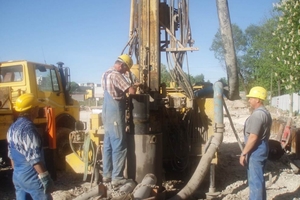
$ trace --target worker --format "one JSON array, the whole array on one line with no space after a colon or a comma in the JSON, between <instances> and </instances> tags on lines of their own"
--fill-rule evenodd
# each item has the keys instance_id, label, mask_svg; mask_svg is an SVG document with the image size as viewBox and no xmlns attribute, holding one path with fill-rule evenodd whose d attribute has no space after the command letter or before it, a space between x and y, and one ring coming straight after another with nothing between
<instances>
[{"instance_id":1,"label":"worker","mask_svg":"<svg viewBox=\"0 0 300 200\"><path fill-rule=\"evenodd\" d=\"M251 109L253 109L252 113L245 122L244 128L245 146L240 156L239 162L243 166L247 166L248 181L249 189L249 200L266 200L266 192L264 176L264 170L268 156L268 142L270 135L270 131L272 123L272 119L270 114L267 110L264 105L264 100L266 100L267 95L267 91L263 87L257 86L251 89L248 95L246 95L249 99L248 101L250 105Z\"/></svg>"},{"instance_id":2,"label":"worker","mask_svg":"<svg viewBox=\"0 0 300 200\"><path fill-rule=\"evenodd\" d=\"M122 55L118 57L114 64L114 66L103 74L101 83L104 91L104 99L102 111L102 117L105 133L104 137L103 156L103 178L102 180L105 184L111 181L112 186L115 187L125 184L126 180L123 175L124 166L127 154L127 149L125 129L125 115L126 93L135 94L136 91L134 87L125 79L124 74L129 71L132 66L133 62L130 56L126 54L122 54Z\"/></svg>"},{"instance_id":3,"label":"worker","mask_svg":"<svg viewBox=\"0 0 300 200\"><path fill-rule=\"evenodd\" d=\"M15 111L19 114L17 119L10 127L7 133L8 149L8 156L11 160L11 164L13 169L13 182L15 189L17 200L24 200L28 199L39 200L48 200L52 199L51 193L54 188L54 183L46 169L41 136L32 121L38 116L39 104L36 98L33 94L27 93L18 97L15 104Z\"/></svg>"}]
</instances>

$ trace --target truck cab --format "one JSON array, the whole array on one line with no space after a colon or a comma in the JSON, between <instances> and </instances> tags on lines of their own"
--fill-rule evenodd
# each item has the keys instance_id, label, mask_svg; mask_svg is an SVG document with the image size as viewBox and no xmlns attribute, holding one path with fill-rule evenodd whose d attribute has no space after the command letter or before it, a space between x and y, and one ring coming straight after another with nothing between
<instances>
[{"instance_id":1,"label":"truck cab","mask_svg":"<svg viewBox=\"0 0 300 200\"><path fill-rule=\"evenodd\" d=\"M71 98L69 93L70 85L70 69L63 67L63 63L59 62L58 66L38 63L22 60L20 61L15 61L1 62L0 65L0 148L1 158L5 158L7 150L6 139L7 130L17 117L17 114L14 110L14 105L17 98L24 93L33 93L40 103L40 108L39 115L34 121L43 139L45 147L55 151L59 154L64 154L63 152L68 142L69 133L75 129L75 124L79 119L79 103Z\"/></svg>"}]
</instances>

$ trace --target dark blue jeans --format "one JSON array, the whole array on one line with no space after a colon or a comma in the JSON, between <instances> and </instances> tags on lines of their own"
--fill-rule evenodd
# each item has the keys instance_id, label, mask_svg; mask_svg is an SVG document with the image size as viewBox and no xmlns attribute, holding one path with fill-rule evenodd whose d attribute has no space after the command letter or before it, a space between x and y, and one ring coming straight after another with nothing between
<instances>
[{"instance_id":1,"label":"dark blue jeans","mask_svg":"<svg viewBox=\"0 0 300 200\"><path fill-rule=\"evenodd\" d=\"M35 200L52 200L52 198L50 194L44 194L44 190L42 184L38 178L39 177L31 177L23 180L24 176L16 176L14 173L13 177L13 181L16 191L16 200L27 200L31 199Z\"/></svg>"},{"instance_id":2,"label":"dark blue jeans","mask_svg":"<svg viewBox=\"0 0 300 200\"><path fill-rule=\"evenodd\" d=\"M44 189L42 184L39 178L38 179L38 175L33 166L31 166L29 162L26 161L24 156L20 154L17 150L13 149L11 149L11 154L15 161L13 176L13 181L15 188L16 196L16 200L27 200L31 199L36 200L52 200L52 196L49 194L44 194Z\"/></svg>"},{"instance_id":3,"label":"dark blue jeans","mask_svg":"<svg viewBox=\"0 0 300 200\"><path fill-rule=\"evenodd\" d=\"M248 160L248 166L247 171L248 177L248 181L250 193L249 198L251 200L266 200L266 191L264 175L264 171L268 155L268 142L266 141L261 141L261 142L255 150L249 155Z\"/></svg>"}]
</instances>

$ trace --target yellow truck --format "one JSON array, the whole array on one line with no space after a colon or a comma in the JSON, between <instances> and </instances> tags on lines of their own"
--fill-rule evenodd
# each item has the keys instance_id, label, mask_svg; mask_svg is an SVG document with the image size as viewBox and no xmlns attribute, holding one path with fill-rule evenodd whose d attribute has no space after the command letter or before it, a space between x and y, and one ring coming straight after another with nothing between
<instances>
[{"instance_id":1,"label":"yellow truck","mask_svg":"<svg viewBox=\"0 0 300 200\"><path fill-rule=\"evenodd\" d=\"M64 162L66 154L70 153L69 138L69 133L79 127L77 122L79 122L79 103L71 98L69 93L70 89L70 72L69 68L63 66L63 62L58 62L57 66L32 62L22 60L20 61L16 61L0 62L0 151L2 160L1 164L4 165L8 163L7 156L6 134L9 127L14 121L16 119L17 115L14 109L15 100L22 94L27 93L32 93L41 103L38 117L34 122L42 136L45 148L46 162L51 164L47 166L54 171L54 166L57 168L64 168L65 162Z\"/></svg>"}]
</instances>

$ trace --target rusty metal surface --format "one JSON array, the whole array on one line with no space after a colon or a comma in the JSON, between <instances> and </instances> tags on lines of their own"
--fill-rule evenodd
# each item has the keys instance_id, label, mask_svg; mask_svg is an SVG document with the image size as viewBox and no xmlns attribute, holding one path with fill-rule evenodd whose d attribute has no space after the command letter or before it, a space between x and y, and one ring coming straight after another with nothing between
<instances>
[{"instance_id":1,"label":"rusty metal surface","mask_svg":"<svg viewBox=\"0 0 300 200\"><path fill-rule=\"evenodd\" d=\"M137 27L139 38L139 53L138 51L140 62L139 61L140 69L140 73L144 70L148 71L148 77L147 84L151 89L153 91L159 91L159 65L160 61L159 40L160 36L159 35L159 1L141 0L137 2L139 7L138 11L141 12L137 15L139 16L138 20Z\"/></svg>"},{"instance_id":2,"label":"rusty metal surface","mask_svg":"<svg viewBox=\"0 0 300 200\"><path fill-rule=\"evenodd\" d=\"M292 128L291 131L291 152L296 154L296 157L299 158L300 158L300 128Z\"/></svg>"},{"instance_id":3,"label":"rusty metal surface","mask_svg":"<svg viewBox=\"0 0 300 200\"><path fill-rule=\"evenodd\" d=\"M162 182L162 132L157 134L153 134L133 135L128 135L127 139L128 143L127 158L127 176L132 179L140 183L146 174L153 173L157 178L157 185L161 186Z\"/></svg>"},{"instance_id":4,"label":"rusty metal surface","mask_svg":"<svg viewBox=\"0 0 300 200\"><path fill-rule=\"evenodd\" d=\"M149 132L149 107L149 95L147 94L136 94L134 95L130 95L132 109L130 109L132 112L132 123L131 129L133 132L131 133L138 134L148 134Z\"/></svg>"}]
</instances>

